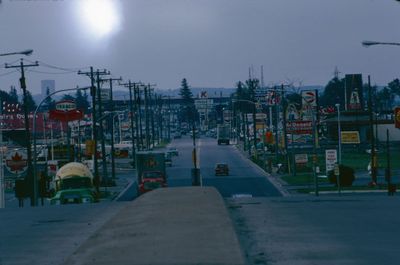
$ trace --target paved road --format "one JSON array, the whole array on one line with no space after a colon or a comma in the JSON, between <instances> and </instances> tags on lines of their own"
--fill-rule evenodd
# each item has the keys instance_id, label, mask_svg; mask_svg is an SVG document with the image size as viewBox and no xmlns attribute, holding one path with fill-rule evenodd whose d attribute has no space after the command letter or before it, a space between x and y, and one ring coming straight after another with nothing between
<instances>
[{"instance_id":1,"label":"paved road","mask_svg":"<svg viewBox=\"0 0 400 265\"><path fill-rule=\"evenodd\" d=\"M400 212L398 208L400 201L399 197L389 197L385 195L353 195L342 196L324 196L317 198L310 196L295 196L287 198L253 198L229 199L227 203L236 227L237 232L249 264L254 265L266 264L271 265L313 264L336 265L346 264L373 265L379 264L384 265L399 264L398 252L399 248L399 234Z\"/></svg>"},{"instance_id":2,"label":"paved road","mask_svg":"<svg viewBox=\"0 0 400 265\"><path fill-rule=\"evenodd\" d=\"M196 147L199 155L198 164L201 170L202 182L204 186L211 186L216 187L223 197L242 196L262 197L266 196L270 197L281 196L278 190L267 179L265 173L251 163L245 158L240 153L233 145L217 145L216 139L204 137L197 140ZM170 186L186 186L191 185L191 175L190 171L193 166L192 157L191 153L193 149L193 144L192 139L187 137L173 141L172 145L176 147L180 152L179 157L173 158L173 166L167 169L169 179L168 181ZM230 176L215 176L214 171L214 165L219 162L224 162L229 164L230 172Z\"/></svg>"},{"instance_id":3,"label":"paved road","mask_svg":"<svg viewBox=\"0 0 400 265\"><path fill-rule=\"evenodd\" d=\"M60 264L70 255L97 230L106 222L112 218L126 203L105 202L94 204L67 205L40 207L33 208L27 207L21 209L17 208L7 208L0 210L0 264L9 265L42 264L40 265Z\"/></svg>"}]
</instances>

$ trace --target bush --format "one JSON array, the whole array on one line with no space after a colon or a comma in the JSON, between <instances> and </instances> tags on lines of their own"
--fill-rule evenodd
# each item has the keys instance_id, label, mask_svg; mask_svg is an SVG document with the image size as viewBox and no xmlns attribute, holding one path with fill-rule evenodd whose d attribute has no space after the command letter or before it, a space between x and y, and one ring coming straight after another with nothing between
<instances>
[{"instance_id":1,"label":"bush","mask_svg":"<svg viewBox=\"0 0 400 265\"><path fill-rule=\"evenodd\" d=\"M343 187L348 187L352 186L354 179L355 181L354 169L348 166L343 165L339 165L339 175L340 185ZM330 183L337 185L337 178L335 174L334 175L334 170L332 170L328 172L328 178Z\"/></svg>"}]
</instances>

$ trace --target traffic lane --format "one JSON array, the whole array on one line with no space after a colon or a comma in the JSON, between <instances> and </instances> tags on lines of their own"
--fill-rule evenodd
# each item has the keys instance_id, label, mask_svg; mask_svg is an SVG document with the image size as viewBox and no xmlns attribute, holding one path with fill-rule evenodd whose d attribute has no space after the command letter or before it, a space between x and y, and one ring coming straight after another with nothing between
<instances>
[{"instance_id":1,"label":"traffic lane","mask_svg":"<svg viewBox=\"0 0 400 265\"><path fill-rule=\"evenodd\" d=\"M0 232L1 237L0 244L0 264L14 264L18 265L33 264L61 264L70 255L88 238L108 220L112 217L126 205L125 203L108 202L107 203L50 206L44 207L27 207L22 209L14 208L5 208L0 211L0 221L1 219Z\"/></svg>"},{"instance_id":2,"label":"traffic lane","mask_svg":"<svg viewBox=\"0 0 400 265\"><path fill-rule=\"evenodd\" d=\"M235 146L231 145L217 145L217 141L211 138L201 139L199 154L200 152L200 166L202 173L202 177L212 177L216 174L214 170L217 163L224 163L228 164L229 168L229 172L230 176L237 177L264 177L264 173L256 167L250 162L245 158L242 155Z\"/></svg>"},{"instance_id":3,"label":"traffic lane","mask_svg":"<svg viewBox=\"0 0 400 265\"><path fill-rule=\"evenodd\" d=\"M277 197L282 196L278 190L265 178L255 177L257 178L242 177L244 178L234 177L220 176L222 177L207 178L203 178L203 186L212 186L216 188L224 198L231 197Z\"/></svg>"},{"instance_id":4,"label":"traffic lane","mask_svg":"<svg viewBox=\"0 0 400 265\"><path fill-rule=\"evenodd\" d=\"M218 145L215 139L207 138L201 141L200 157L201 167L200 167L203 185L208 186L213 186L217 188L223 197L247 196L256 197L271 197L282 196L278 190L267 178L264 171L257 167L240 153L235 146L229 145ZM229 176L215 176L215 164L220 162L229 164Z\"/></svg>"}]
</instances>

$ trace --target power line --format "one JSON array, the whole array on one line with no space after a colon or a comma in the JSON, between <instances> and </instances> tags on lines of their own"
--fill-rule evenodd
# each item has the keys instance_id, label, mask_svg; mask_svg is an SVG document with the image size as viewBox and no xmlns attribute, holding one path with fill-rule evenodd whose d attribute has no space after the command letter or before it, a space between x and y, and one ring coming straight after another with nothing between
<instances>
[{"instance_id":1,"label":"power line","mask_svg":"<svg viewBox=\"0 0 400 265\"><path fill-rule=\"evenodd\" d=\"M90 69L91 68L87 66L85 67L74 67L70 68L66 67L57 66L41 61L37 61L41 64L40 65L48 68L60 70L64 71L75 72L86 69ZM34 63L34 62L27 60L28 61L32 63Z\"/></svg>"},{"instance_id":2,"label":"power line","mask_svg":"<svg viewBox=\"0 0 400 265\"><path fill-rule=\"evenodd\" d=\"M51 74L58 75L69 74L73 73L75 74L78 72L74 70L74 71L57 72L50 72L42 71L32 70L28 70L26 71L36 73L47 74Z\"/></svg>"},{"instance_id":3,"label":"power line","mask_svg":"<svg viewBox=\"0 0 400 265\"><path fill-rule=\"evenodd\" d=\"M14 70L14 71L7 72L2 74L0 74L0 76L4 76L12 74L16 72L20 72L18 70Z\"/></svg>"}]
</instances>

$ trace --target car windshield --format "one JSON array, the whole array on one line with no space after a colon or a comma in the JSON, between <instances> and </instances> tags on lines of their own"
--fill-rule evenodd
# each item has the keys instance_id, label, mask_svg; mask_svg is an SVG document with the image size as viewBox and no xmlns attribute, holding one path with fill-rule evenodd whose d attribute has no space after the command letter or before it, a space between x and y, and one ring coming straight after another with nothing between
<instances>
[{"instance_id":1,"label":"car windshield","mask_svg":"<svg viewBox=\"0 0 400 265\"><path fill-rule=\"evenodd\" d=\"M74 177L70 177L72 178L67 178L62 180L61 183L61 189L73 189L88 188L92 188L92 183L90 178Z\"/></svg>"}]
</instances>

